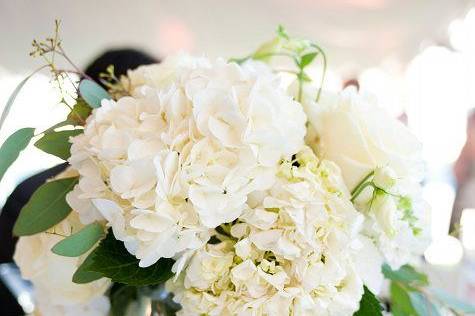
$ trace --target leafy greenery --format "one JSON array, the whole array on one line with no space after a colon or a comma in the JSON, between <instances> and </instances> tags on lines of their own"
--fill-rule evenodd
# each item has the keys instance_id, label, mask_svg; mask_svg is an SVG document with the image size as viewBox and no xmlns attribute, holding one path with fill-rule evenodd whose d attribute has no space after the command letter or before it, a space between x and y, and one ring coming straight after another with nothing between
<instances>
[{"instance_id":1,"label":"leafy greenery","mask_svg":"<svg viewBox=\"0 0 475 316\"><path fill-rule=\"evenodd\" d=\"M70 153L71 143L69 142L69 138L80 134L84 131L80 129L73 129L75 130L52 131L43 135L44 136L34 143L34 146L47 153L51 154L60 158L66 160L70 157Z\"/></svg>"},{"instance_id":2,"label":"leafy greenery","mask_svg":"<svg viewBox=\"0 0 475 316\"><path fill-rule=\"evenodd\" d=\"M28 76L21 81L15 88L6 103L3 109L2 114L0 117L0 131L13 105L15 100L19 93L26 83L31 77L42 69L46 67L44 66L36 70Z\"/></svg>"},{"instance_id":3,"label":"leafy greenery","mask_svg":"<svg viewBox=\"0 0 475 316\"><path fill-rule=\"evenodd\" d=\"M391 282L390 287L391 311L394 316L418 316L418 315L412 304L409 294L407 290L403 285L398 282Z\"/></svg>"},{"instance_id":4,"label":"leafy greenery","mask_svg":"<svg viewBox=\"0 0 475 316\"><path fill-rule=\"evenodd\" d=\"M51 250L56 254L63 256L72 257L76 257L81 255L85 253L93 247L104 235L104 229L102 225L98 223L91 223L76 233L69 236L58 243Z\"/></svg>"},{"instance_id":5,"label":"leafy greenery","mask_svg":"<svg viewBox=\"0 0 475 316\"><path fill-rule=\"evenodd\" d=\"M388 279L394 281L400 282L407 285L414 286L427 286L429 283L427 275L426 275L415 270L412 266L408 265L403 265L400 269L396 270L392 270L388 264L383 264L382 269L383 275Z\"/></svg>"},{"instance_id":6,"label":"leafy greenery","mask_svg":"<svg viewBox=\"0 0 475 316\"><path fill-rule=\"evenodd\" d=\"M439 306L444 306L448 308L456 314L475 313L475 306L463 302L440 290L428 288L429 283L427 275L417 271L412 267L406 264L397 270L392 270L386 263L382 268L382 272L387 279L391 280L390 288L391 310L394 316L424 316L429 315L438 316L442 314L439 311Z\"/></svg>"},{"instance_id":7,"label":"leafy greenery","mask_svg":"<svg viewBox=\"0 0 475 316\"><path fill-rule=\"evenodd\" d=\"M298 83L298 91L297 100L302 102L303 92L303 86L305 82L312 81L305 71L306 67L312 63L317 56L321 56L322 64L322 74L318 91L315 99L318 103L320 97L326 72L327 64L326 56L323 50L317 44L307 40L290 37L283 27L279 26L277 30L277 37L262 45L253 53L243 58L234 58L229 61L242 63L250 59L266 62L270 62L273 57L286 57L291 59L294 63L296 70L282 70L296 76Z\"/></svg>"},{"instance_id":8,"label":"leafy greenery","mask_svg":"<svg viewBox=\"0 0 475 316\"><path fill-rule=\"evenodd\" d=\"M90 106L93 108L97 108L101 106L101 101L104 99L111 99L111 98L107 91L94 81L87 79L83 79L79 85L79 92L81 96L86 102Z\"/></svg>"},{"instance_id":9,"label":"leafy greenery","mask_svg":"<svg viewBox=\"0 0 475 316\"><path fill-rule=\"evenodd\" d=\"M71 209L66 201L65 197L68 192L72 190L79 178L71 178L61 179L45 183L36 190L26 205L22 209L16 222L13 229L14 234L18 236L32 235L47 230L60 222L69 215Z\"/></svg>"},{"instance_id":10,"label":"leafy greenery","mask_svg":"<svg viewBox=\"0 0 475 316\"><path fill-rule=\"evenodd\" d=\"M475 306L464 302L449 294L439 289L430 288L429 291L438 301L447 306L451 309L459 313L475 313Z\"/></svg>"},{"instance_id":11,"label":"leafy greenery","mask_svg":"<svg viewBox=\"0 0 475 316\"><path fill-rule=\"evenodd\" d=\"M421 292L414 291L410 291L409 294L410 300L413 307L419 316L420 315L441 316L439 312L438 308L429 298L425 293Z\"/></svg>"},{"instance_id":12,"label":"leafy greenery","mask_svg":"<svg viewBox=\"0 0 475 316\"><path fill-rule=\"evenodd\" d=\"M72 279L73 282L78 284L82 284L89 283L98 279L102 278L102 274L97 272L93 272L88 270L91 264L93 263L92 258L92 253L90 253L76 271L73 276Z\"/></svg>"},{"instance_id":13,"label":"leafy greenery","mask_svg":"<svg viewBox=\"0 0 475 316\"><path fill-rule=\"evenodd\" d=\"M25 149L34 135L34 128L23 128L10 135L5 141L0 148L0 182L8 169L18 157L21 151Z\"/></svg>"},{"instance_id":14,"label":"leafy greenery","mask_svg":"<svg viewBox=\"0 0 475 316\"><path fill-rule=\"evenodd\" d=\"M129 253L124 246L123 242L115 239L113 234L110 230L105 239L100 242L99 246L95 248L91 254L91 258L92 262L83 268L87 271L100 273L104 277L110 278L112 281L129 285L138 286L153 285L162 283L169 279L173 274L171 270L175 260L165 258L161 258L158 262L151 266L146 268L139 267L139 259Z\"/></svg>"},{"instance_id":15,"label":"leafy greenery","mask_svg":"<svg viewBox=\"0 0 475 316\"><path fill-rule=\"evenodd\" d=\"M92 112L92 108L85 102L83 98L79 97L78 98L76 103L73 107L71 111L68 115L67 120L72 122L76 125L85 125L86 120Z\"/></svg>"},{"instance_id":16,"label":"leafy greenery","mask_svg":"<svg viewBox=\"0 0 475 316\"><path fill-rule=\"evenodd\" d=\"M360 302L360 306L358 311L354 313L354 316L381 316L382 314L382 307L379 301L375 295L365 286L364 287L364 293Z\"/></svg>"}]
</instances>

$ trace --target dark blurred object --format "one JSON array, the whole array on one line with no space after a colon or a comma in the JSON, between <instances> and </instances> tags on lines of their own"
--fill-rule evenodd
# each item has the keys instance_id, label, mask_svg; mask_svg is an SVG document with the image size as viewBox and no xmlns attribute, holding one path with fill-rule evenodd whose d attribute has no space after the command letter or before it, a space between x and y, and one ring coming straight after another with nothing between
<instances>
[{"instance_id":1,"label":"dark blurred object","mask_svg":"<svg viewBox=\"0 0 475 316\"><path fill-rule=\"evenodd\" d=\"M467 120L466 141L457 160L456 161L453 168L454 173L457 183L457 190L452 212L450 227L450 232L458 235L461 216L463 210L469 208L475 208L475 110L472 110L469 114Z\"/></svg>"},{"instance_id":2,"label":"dark blurred object","mask_svg":"<svg viewBox=\"0 0 475 316\"><path fill-rule=\"evenodd\" d=\"M33 176L25 180L17 186L13 192L8 198L0 214L0 263L13 262L13 255L17 238L13 237L12 230L17 217L21 209L28 201L35 190L49 179L57 175L68 167L68 163L63 163ZM109 50L97 57L86 69L85 73L97 82L100 82L99 77L100 73L106 72L107 66L114 65L114 70L115 76L126 75L128 69L134 69L141 65L157 63L158 60L143 52L133 49L119 49L115 50ZM20 307L15 299L3 284L0 284L0 316L11 316L22 315Z\"/></svg>"},{"instance_id":3,"label":"dark blurred object","mask_svg":"<svg viewBox=\"0 0 475 316\"><path fill-rule=\"evenodd\" d=\"M349 79L344 82L343 84L343 88L346 88L350 86L353 86L357 89L355 90L359 90L360 89L360 85L358 80L353 78L354 79Z\"/></svg>"},{"instance_id":4,"label":"dark blurred object","mask_svg":"<svg viewBox=\"0 0 475 316\"><path fill-rule=\"evenodd\" d=\"M114 73L119 79L121 75L126 75L128 70L134 69L142 65L146 65L160 62L157 59L141 51L135 49L125 48L123 49L109 50L103 53L97 58L86 68L85 73L97 82L104 86L99 80L100 74L106 72L107 67L114 64Z\"/></svg>"}]
</instances>

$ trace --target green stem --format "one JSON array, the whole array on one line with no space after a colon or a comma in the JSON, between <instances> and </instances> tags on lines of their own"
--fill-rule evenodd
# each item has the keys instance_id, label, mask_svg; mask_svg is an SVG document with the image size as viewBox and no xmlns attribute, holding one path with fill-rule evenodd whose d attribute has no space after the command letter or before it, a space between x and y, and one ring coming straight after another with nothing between
<instances>
[{"instance_id":1,"label":"green stem","mask_svg":"<svg viewBox=\"0 0 475 316\"><path fill-rule=\"evenodd\" d=\"M352 194L351 199L350 201L352 202L360 195L363 190L369 186L374 187L373 183L371 182L366 182L357 187L356 191Z\"/></svg>"},{"instance_id":2,"label":"green stem","mask_svg":"<svg viewBox=\"0 0 475 316\"><path fill-rule=\"evenodd\" d=\"M366 182L367 182L368 179L374 175L374 170L373 170L360 181L355 188L351 191L351 195L353 196L360 186L361 186Z\"/></svg>"},{"instance_id":3,"label":"green stem","mask_svg":"<svg viewBox=\"0 0 475 316\"><path fill-rule=\"evenodd\" d=\"M326 74L327 68L327 58L322 48L316 44L312 42L312 46L317 49L317 51L321 54L322 58L323 66L321 78L320 86L317 93L316 100L314 101L318 102L320 98L324 82Z\"/></svg>"}]
</instances>

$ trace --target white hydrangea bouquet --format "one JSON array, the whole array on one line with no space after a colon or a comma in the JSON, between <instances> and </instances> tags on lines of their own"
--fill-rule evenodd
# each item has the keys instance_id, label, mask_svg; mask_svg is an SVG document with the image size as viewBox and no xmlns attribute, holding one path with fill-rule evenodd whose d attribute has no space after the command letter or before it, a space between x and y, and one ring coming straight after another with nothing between
<instances>
[{"instance_id":1,"label":"white hydrangea bouquet","mask_svg":"<svg viewBox=\"0 0 475 316\"><path fill-rule=\"evenodd\" d=\"M35 285L38 310L41 315L298 315L381 315L390 311L395 315L427 315L458 314L474 311L472 307L428 286L427 277L408 265L420 256L428 243L429 209L422 199L420 185L423 167L420 144L404 126L381 110L373 99L349 88L338 94L325 93L322 88L327 60L321 48L310 41L290 37L279 27L277 37L246 58L213 60L181 54L169 57L160 64L140 67L117 79L110 68L104 78L108 91L87 78L74 83L77 91L72 100L62 99L72 109L66 120L41 133L26 127L11 135L0 148L0 178L33 138L35 147L70 162L70 169L41 186L22 210L14 228L15 235L20 236L15 257L23 276ZM34 42L34 55L44 56L58 86L70 78L69 73L55 68L54 54L67 58L57 35L43 42ZM295 68L284 72L294 77L294 83L285 86L281 71L271 66L274 58L289 58ZM311 63L321 63L323 76L315 81L305 72ZM27 78L17 88L8 102L0 123L4 121L9 109ZM386 295L381 295L384 277L391 283Z\"/></svg>"}]
</instances>

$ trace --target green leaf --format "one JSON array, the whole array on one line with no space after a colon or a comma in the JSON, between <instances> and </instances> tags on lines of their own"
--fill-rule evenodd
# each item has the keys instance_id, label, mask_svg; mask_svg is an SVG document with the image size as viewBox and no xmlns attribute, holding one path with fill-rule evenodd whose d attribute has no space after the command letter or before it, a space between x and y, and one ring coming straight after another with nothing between
<instances>
[{"instance_id":1,"label":"green leaf","mask_svg":"<svg viewBox=\"0 0 475 316\"><path fill-rule=\"evenodd\" d=\"M75 178L69 178L61 179L45 183L36 190L26 205L22 209L14 226L13 231L15 235L20 236L32 235L47 230L60 222L69 215L71 209L66 201L65 197L68 192L72 190L78 179L76 176Z\"/></svg>"},{"instance_id":2,"label":"green leaf","mask_svg":"<svg viewBox=\"0 0 475 316\"><path fill-rule=\"evenodd\" d=\"M427 286L429 283L427 275L426 275L415 270L412 266L408 265L403 265L400 269L396 270L392 270L388 264L383 264L382 269L383 275L389 280L401 282L407 284L413 284L421 286Z\"/></svg>"},{"instance_id":3,"label":"green leaf","mask_svg":"<svg viewBox=\"0 0 475 316\"><path fill-rule=\"evenodd\" d=\"M92 109L82 98L78 98L76 103L73 107L72 111L68 114L67 120L75 123L75 125L84 125L87 118L88 118L92 111Z\"/></svg>"},{"instance_id":4,"label":"green leaf","mask_svg":"<svg viewBox=\"0 0 475 316\"><path fill-rule=\"evenodd\" d=\"M54 131L47 133L41 138L35 142L35 147L36 147L45 152L56 156L66 161L70 156L70 150L71 144L68 138L76 136L84 132L82 129L76 129L72 130Z\"/></svg>"},{"instance_id":5,"label":"green leaf","mask_svg":"<svg viewBox=\"0 0 475 316\"><path fill-rule=\"evenodd\" d=\"M285 29L282 25L278 25L277 31L277 35L282 38L288 40L289 38L289 36Z\"/></svg>"},{"instance_id":6,"label":"green leaf","mask_svg":"<svg viewBox=\"0 0 475 316\"><path fill-rule=\"evenodd\" d=\"M404 287L403 287L396 282L391 282L390 287L391 309L393 316L419 316L413 307L409 294Z\"/></svg>"},{"instance_id":7,"label":"green leaf","mask_svg":"<svg viewBox=\"0 0 475 316\"><path fill-rule=\"evenodd\" d=\"M301 59L300 64L300 68L304 68L308 65L314 60L318 53L316 52L312 52L314 53L309 53L302 56Z\"/></svg>"},{"instance_id":8,"label":"green leaf","mask_svg":"<svg viewBox=\"0 0 475 316\"><path fill-rule=\"evenodd\" d=\"M439 312L437 307L422 293L420 292L412 292L412 290L409 294L410 300L414 309L417 313L418 315L423 316L429 315L432 316L442 316Z\"/></svg>"},{"instance_id":9,"label":"green leaf","mask_svg":"<svg viewBox=\"0 0 475 316\"><path fill-rule=\"evenodd\" d=\"M429 288L430 293L439 301L445 305L456 311L460 313L475 313L475 306L464 302L440 289L431 288L430 290Z\"/></svg>"},{"instance_id":10,"label":"green leaf","mask_svg":"<svg viewBox=\"0 0 475 316\"><path fill-rule=\"evenodd\" d=\"M77 257L85 253L93 247L104 235L104 229L102 225L98 223L91 223L76 233L62 240L53 247L52 250L53 253L63 256L72 257Z\"/></svg>"},{"instance_id":11,"label":"green leaf","mask_svg":"<svg viewBox=\"0 0 475 316\"><path fill-rule=\"evenodd\" d=\"M78 268L74 274L72 278L72 281L77 284L84 284L92 282L99 279L103 277L101 273L94 272L88 271L89 268L93 261L92 260L92 253L90 253L83 262Z\"/></svg>"},{"instance_id":12,"label":"green leaf","mask_svg":"<svg viewBox=\"0 0 475 316\"><path fill-rule=\"evenodd\" d=\"M0 148L0 182L8 169L18 157L21 151L25 149L30 141L34 135L34 128L23 128L10 135L5 141Z\"/></svg>"},{"instance_id":13,"label":"green leaf","mask_svg":"<svg viewBox=\"0 0 475 316\"><path fill-rule=\"evenodd\" d=\"M15 100L21 90L28 80L35 74L46 67L48 65L44 65L34 71L20 82L15 88L7 101L7 102L3 109L2 114L0 117L0 131L6 119Z\"/></svg>"},{"instance_id":14,"label":"green leaf","mask_svg":"<svg viewBox=\"0 0 475 316\"><path fill-rule=\"evenodd\" d=\"M93 108L97 108L101 106L101 101L104 99L111 99L111 97L105 89L95 82L91 80L85 79L80 82L79 87L79 92L81 96L86 102L90 106Z\"/></svg>"},{"instance_id":15,"label":"green leaf","mask_svg":"<svg viewBox=\"0 0 475 316\"><path fill-rule=\"evenodd\" d=\"M15 100L21 90L27 81L32 77L35 72L34 73L28 76L21 81L15 88L7 101L7 102L3 110L2 114L0 118L0 131L6 119Z\"/></svg>"},{"instance_id":16,"label":"green leaf","mask_svg":"<svg viewBox=\"0 0 475 316\"><path fill-rule=\"evenodd\" d=\"M361 299L360 304L359 310L352 315L356 316L381 316L382 314L382 307L379 301L375 295L365 286L364 287L364 293Z\"/></svg>"},{"instance_id":17,"label":"green leaf","mask_svg":"<svg viewBox=\"0 0 475 316\"><path fill-rule=\"evenodd\" d=\"M151 266L146 268L141 268L138 266L139 260L128 252L124 246L123 242L115 239L113 234L110 230L106 237L92 253L92 263L88 268L89 271L97 272L110 279L115 282L136 286L154 285L164 282L172 276L171 268L174 263L173 259L161 258L158 262Z\"/></svg>"},{"instance_id":18,"label":"green leaf","mask_svg":"<svg viewBox=\"0 0 475 316\"><path fill-rule=\"evenodd\" d=\"M137 291L137 287L116 283L112 286L110 294L111 306L111 312L112 316L125 316L127 311L127 307L133 302L137 299L138 295Z\"/></svg>"}]
</instances>

